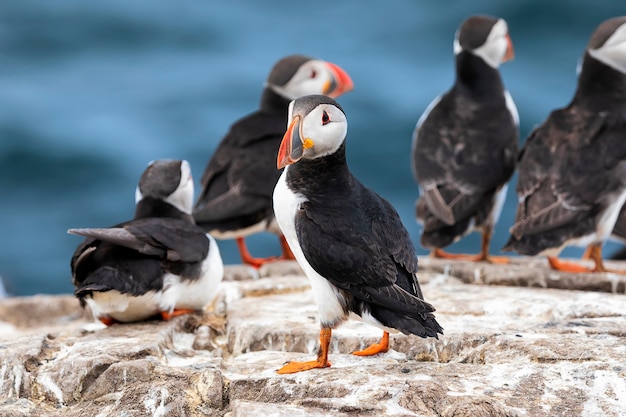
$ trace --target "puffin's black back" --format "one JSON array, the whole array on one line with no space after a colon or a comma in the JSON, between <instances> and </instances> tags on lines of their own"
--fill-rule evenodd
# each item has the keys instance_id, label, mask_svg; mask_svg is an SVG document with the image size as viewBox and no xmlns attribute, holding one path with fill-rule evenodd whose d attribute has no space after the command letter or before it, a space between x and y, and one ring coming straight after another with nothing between
<instances>
[{"instance_id":1,"label":"puffin's black back","mask_svg":"<svg viewBox=\"0 0 626 417\"><path fill-rule=\"evenodd\" d=\"M349 171L345 161L345 142L337 152L325 157L309 160L301 160L289 166L286 179L289 188L306 196L308 201L302 203L295 220L295 224L299 243L308 262L316 271L344 293L346 302L345 308L360 315L368 312L385 325L407 333L436 337L442 330L432 314L434 308L423 301L423 295L416 276L418 265L414 246L395 209L384 199L358 181Z\"/></svg>"},{"instance_id":2,"label":"puffin's black back","mask_svg":"<svg viewBox=\"0 0 626 417\"><path fill-rule=\"evenodd\" d=\"M569 240L587 235L595 231L600 214L611 204L609 196L620 192L624 187L624 171L626 164L626 142L623 135L626 130L626 75L596 59L586 50L584 55L576 92L571 102L567 107L553 111L545 121L529 135L520 158L517 191L520 200L510 238L504 250L514 250L522 254L537 254L549 248L557 248ZM589 48L596 48L602 45L618 26L626 22L624 17L604 22L590 39Z\"/></svg>"}]
</instances>

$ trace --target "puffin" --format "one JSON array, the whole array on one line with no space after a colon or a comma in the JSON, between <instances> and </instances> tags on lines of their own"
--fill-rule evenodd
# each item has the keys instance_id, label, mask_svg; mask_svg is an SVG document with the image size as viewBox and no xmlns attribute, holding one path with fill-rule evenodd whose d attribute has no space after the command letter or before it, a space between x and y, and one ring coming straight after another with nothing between
<instances>
[{"instance_id":1,"label":"puffin","mask_svg":"<svg viewBox=\"0 0 626 417\"><path fill-rule=\"evenodd\" d=\"M271 70L262 92L259 109L235 122L220 143L208 163L201 179L202 188L192 213L197 225L218 239L235 239L244 264L257 268L266 263L279 259L294 259L275 221L272 206L272 194L281 172L275 169L275 158L285 129L289 102L301 96L312 94L321 94L337 97L353 89L353 83L346 71L332 63L301 55L290 55L278 61ZM266 231L279 235L282 252L281 257L256 258L251 255L245 243L244 237Z\"/></svg>"},{"instance_id":2,"label":"puffin","mask_svg":"<svg viewBox=\"0 0 626 417\"><path fill-rule=\"evenodd\" d=\"M276 220L294 256L310 281L314 298L318 307L321 329L318 357L313 361L288 363L276 372L282 374L298 372L316 368L329 367L328 354L332 330L351 316L381 328L384 334L379 342L352 354L366 356L388 351L390 331L436 338L444 331L433 315L435 308L425 301L417 276L418 262L413 243L398 214L390 203L362 184L349 170L346 159L347 118L341 106L332 98L322 95L310 95L293 100L289 106L289 125L278 150L277 169L284 169L276 185L273 196Z\"/></svg>"},{"instance_id":3,"label":"puffin","mask_svg":"<svg viewBox=\"0 0 626 417\"><path fill-rule=\"evenodd\" d=\"M517 207L515 221L510 230L509 240L503 249L526 255L545 255L552 269L573 272L606 272L602 257L602 245L611 235L626 198L626 143L624 139L626 130L626 15L602 21L591 36L579 67L577 87L571 102L567 106L552 111L544 122L529 134L518 161ZM590 268L575 262L564 261L558 258L562 249L571 245L588 247L589 256L595 265Z\"/></svg>"},{"instance_id":4,"label":"puffin","mask_svg":"<svg viewBox=\"0 0 626 417\"><path fill-rule=\"evenodd\" d=\"M519 136L519 119L516 107L500 76L499 65L514 58L514 52L506 21L500 18L476 14L464 20L455 35L454 46L456 75L454 84L448 91L433 100L418 120L412 136L411 165L414 179L418 186L420 195L416 203L416 220L422 225L420 242L421 246L431 250L432 257L506 263L508 258L489 255L490 240L505 200L509 181L515 170ZM481 232L482 243L479 254L451 254L442 249L474 231Z\"/></svg>"},{"instance_id":5,"label":"puffin","mask_svg":"<svg viewBox=\"0 0 626 417\"><path fill-rule=\"evenodd\" d=\"M77 247L71 259L71 269L75 295L83 306L88 305L96 319L107 325L140 321L160 315L165 321L175 316L200 310L213 299L223 278L224 269L220 252L215 239L195 225L191 213L193 202L194 185L189 162L185 160L157 160L150 163L142 174L136 189L136 207L133 219L108 228L83 228L69 229L68 233L86 237Z\"/></svg>"}]
</instances>

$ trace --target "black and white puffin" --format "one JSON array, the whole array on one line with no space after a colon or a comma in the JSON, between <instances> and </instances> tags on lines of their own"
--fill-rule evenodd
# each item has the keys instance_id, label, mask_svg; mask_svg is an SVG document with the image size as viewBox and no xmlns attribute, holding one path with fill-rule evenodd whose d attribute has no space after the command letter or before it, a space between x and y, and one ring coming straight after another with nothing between
<instances>
[{"instance_id":1,"label":"black and white puffin","mask_svg":"<svg viewBox=\"0 0 626 417\"><path fill-rule=\"evenodd\" d=\"M85 236L85 240L76 248L71 260L71 268L75 293L82 305L88 304L95 318L108 325L118 322L131 322L143 320L160 314L163 319L201 309L212 300L223 277L223 264L219 249L214 239L194 224L191 212L193 201L194 186L189 163L184 160L160 160L151 162L141 176L136 192L136 211L133 219L109 228L91 228L69 229L68 233Z\"/></svg>"},{"instance_id":2,"label":"black and white puffin","mask_svg":"<svg viewBox=\"0 0 626 417\"><path fill-rule=\"evenodd\" d=\"M607 20L600 24L592 35L585 51L578 76L578 85L572 101L565 107L552 111L546 120L531 132L520 155L517 193L519 201L514 225L510 228L510 238L504 249L527 255L546 255L553 269L576 272L605 271L601 253L602 245L610 236L626 197L626 15ZM558 259L559 252L568 245L589 246L591 259L596 263L591 269L573 262L566 262Z\"/></svg>"},{"instance_id":3,"label":"black and white puffin","mask_svg":"<svg viewBox=\"0 0 626 417\"><path fill-rule=\"evenodd\" d=\"M506 262L506 258L489 256L489 248L493 229L499 218L506 195L508 183L515 169L518 150L519 124L517 109L502 81L499 71L499 64L513 58L514 53L506 21L495 17L478 15L469 17L462 23L455 36L454 47L456 58L456 79L452 88L432 102L419 119L413 134L412 159L412 171L420 189L420 196L416 205L416 219L422 224L421 245L432 250L432 255L436 257L481 261ZM442 249L476 229L482 233L482 244L479 255L450 254Z\"/></svg>"},{"instance_id":4,"label":"black and white puffin","mask_svg":"<svg viewBox=\"0 0 626 417\"><path fill-rule=\"evenodd\" d=\"M334 99L321 95L312 95L297 99L289 105L289 124L278 153L277 166L284 169L274 191L274 208L277 221L296 259L309 279L318 308L321 322L320 347L317 359L309 362L291 362L280 369L278 373L290 373L329 366L328 351L332 330L352 314L383 329L384 333L380 342L354 354L371 355L388 350L389 332L399 331L424 337L436 337L443 330L433 315L434 307L424 301L417 276L418 264L414 246L396 211L391 204L358 181L349 171L346 160L346 147L347 119L342 109Z\"/></svg>"},{"instance_id":5,"label":"black and white puffin","mask_svg":"<svg viewBox=\"0 0 626 417\"><path fill-rule=\"evenodd\" d=\"M284 58L276 63L270 73L263 90L259 110L235 122L222 140L209 162L201 179L202 189L192 213L197 224L218 239L236 239L242 260L246 264L256 267L277 258L253 258L245 245L244 237L265 231L279 235L283 254L279 259L294 259L275 222L272 206L272 193L281 172L275 169L276 153L285 130L289 101L310 94L322 94L336 97L353 89L353 82L346 72L335 64L300 55L292 55Z\"/></svg>"}]
</instances>

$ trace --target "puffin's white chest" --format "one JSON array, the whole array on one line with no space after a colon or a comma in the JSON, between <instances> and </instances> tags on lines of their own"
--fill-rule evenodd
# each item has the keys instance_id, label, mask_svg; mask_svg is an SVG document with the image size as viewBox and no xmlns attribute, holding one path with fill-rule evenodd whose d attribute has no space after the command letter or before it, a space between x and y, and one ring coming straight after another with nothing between
<instances>
[{"instance_id":1,"label":"puffin's white chest","mask_svg":"<svg viewBox=\"0 0 626 417\"><path fill-rule=\"evenodd\" d=\"M297 261L309 279L318 308L322 325L334 326L346 319L347 315L340 302L341 293L332 284L313 269L306 259L298 241L295 225L295 217L301 203L306 202L307 198L302 194L291 191L287 185L286 178L288 167L286 167L276 185L273 196L274 213L278 224L289 245Z\"/></svg>"},{"instance_id":2,"label":"puffin's white chest","mask_svg":"<svg viewBox=\"0 0 626 417\"><path fill-rule=\"evenodd\" d=\"M172 274L167 274L164 280L164 288L161 300L161 308L165 311L172 311L174 308L179 309L192 309L197 310L201 309L213 299L217 292L218 287L223 277L224 267L219 249L214 239L207 233L210 244L208 257L202 262L200 276L196 281L181 281L180 277Z\"/></svg>"}]
</instances>

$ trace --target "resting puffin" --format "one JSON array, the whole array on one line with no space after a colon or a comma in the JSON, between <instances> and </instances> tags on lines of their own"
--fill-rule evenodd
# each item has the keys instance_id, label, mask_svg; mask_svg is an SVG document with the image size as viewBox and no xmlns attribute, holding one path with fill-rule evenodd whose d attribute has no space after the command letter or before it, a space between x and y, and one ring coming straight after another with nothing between
<instances>
[{"instance_id":1,"label":"resting puffin","mask_svg":"<svg viewBox=\"0 0 626 417\"><path fill-rule=\"evenodd\" d=\"M334 99L319 94L298 98L289 105L289 125L278 151L277 168L284 169L274 191L274 208L277 221L296 259L309 279L319 311L321 325L319 354L316 360L308 362L291 362L280 369L278 373L290 373L329 366L328 353L331 331L352 314L385 330L381 342L353 354L360 355L371 355L388 350L389 332L399 331L424 337L435 337L443 331L433 315L434 307L424 301L417 277L418 264L415 249L408 233L392 205L359 182L349 171L346 161L346 147L347 119L342 109Z\"/></svg>"},{"instance_id":2,"label":"resting puffin","mask_svg":"<svg viewBox=\"0 0 626 417\"><path fill-rule=\"evenodd\" d=\"M565 107L553 111L543 123L531 132L520 155L517 191L519 201L514 225L510 228L510 239L503 250L512 250L525 255L546 255L552 268L574 272L605 271L601 253L602 245L610 236L626 197L626 15L607 20L600 24L591 37L583 57L578 78L578 86L572 101ZM590 257L596 262L592 270L571 262L560 261L557 256L564 247L571 244L590 247Z\"/></svg>"},{"instance_id":3,"label":"resting puffin","mask_svg":"<svg viewBox=\"0 0 626 417\"><path fill-rule=\"evenodd\" d=\"M300 55L292 55L279 60L271 71L263 90L259 109L234 123L219 145L209 162L201 179L202 189L193 211L194 219L198 225L218 239L236 239L243 263L256 267L277 258L252 258L245 244L244 237L256 233L268 231L279 235L283 254L281 259L294 259L275 222L272 207L272 193L281 172L275 169L275 157L286 126L288 104L291 100L309 94L323 94L336 97L353 89L352 81L346 72L335 64Z\"/></svg>"},{"instance_id":4,"label":"resting puffin","mask_svg":"<svg viewBox=\"0 0 626 417\"><path fill-rule=\"evenodd\" d=\"M481 261L506 262L506 257L489 257L489 247L493 229L498 220L506 195L508 183L515 169L518 150L519 124L517 109L502 81L499 71L499 64L513 58L514 53L506 22L499 18L479 15L470 17L461 24L454 41L454 50L456 57L456 79L452 88L432 102L419 119L413 134L412 167L414 178L420 188L420 196L416 205L416 219L422 224L421 245L432 250L432 255L436 257ZM442 249L474 230L482 232L482 244L479 255L449 254Z\"/></svg>"},{"instance_id":5,"label":"resting puffin","mask_svg":"<svg viewBox=\"0 0 626 417\"><path fill-rule=\"evenodd\" d=\"M75 293L82 305L89 305L96 319L108 325L118 322L131 322L143 320L159 314L165 319L178 315L201 309L212 300L223 277L223 263L215 240L194 224L191 215L194 187L189 163L184 160L160 160L151 162L141 176L136 192L136 211L133 219L109 228L68 229L68 233L85 236L85 240L76 248L71 260L71 268Z\"/></svg>"}]
</instances>

